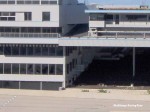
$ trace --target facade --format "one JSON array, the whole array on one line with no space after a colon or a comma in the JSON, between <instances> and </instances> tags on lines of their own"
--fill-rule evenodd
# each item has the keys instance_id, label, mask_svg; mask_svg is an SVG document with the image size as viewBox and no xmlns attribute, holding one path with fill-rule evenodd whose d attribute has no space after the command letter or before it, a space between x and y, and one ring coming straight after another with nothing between
<instances>
[{"instance_id":1,"label":"facade","mask_svg":"<svg viewBox=\"0 0 150 112\"><path fill-rule=\"evenodd\" d=\"M59 87L65 87L71 83L74 77L67 79L66 73L70 74L70 73L75 67L81 63L80 55L79 53L82 49L78 47L63 47L58 45L58 40L61 36L65 35L74 27L79 24L87 24L88 20L88 16L83 12L86 8L85 4L80 4L75 0L15 0L1 0L0 3L0 87L5 88L29 89L50 90L58 90ZM77 18L80 16L82 18ZM67 71L67 66L69 68ZM70 14L75 13L72 15Z\"/></svg>"},{"instance_id":2,"label":"facade","mask_svg":"<svg viewBox=\"0 0 150 112\"><path fill-rule=\"evenodd\" d=\"M98 6L96 10L87 10L87 8L84 4L80 4L75 0L1 0L0 3L0 87L3 88L31 89L48 90L57 90L61 87L65 88L73 84L76 79L86 68L92 61L96 54L101 55L99 51L102 49L97 47L150 47L150 41L146 40L150 35L149 31L150 25L150 9L146 6ZM89 25L88 32L84 26L86 27L89 21ZM129 39L133 39L132 41ZM134 54L135 57L135 51Z\"/></svg>"},{"instance_id":3,"label":"facade","mask_svg":"<svg viewBox=\"0 0 150 112\"><path fill-rule=\"evenodd\" d=\"M127 37L134 38L145 38L149 37L150 18L150 11L148 7L149 6L100 6L96 7L99 9L95 10L88 10L85 12L90 14L89 19L89 36L99 37L116 38L129 38Z\"/></svg>"}]
</instances>

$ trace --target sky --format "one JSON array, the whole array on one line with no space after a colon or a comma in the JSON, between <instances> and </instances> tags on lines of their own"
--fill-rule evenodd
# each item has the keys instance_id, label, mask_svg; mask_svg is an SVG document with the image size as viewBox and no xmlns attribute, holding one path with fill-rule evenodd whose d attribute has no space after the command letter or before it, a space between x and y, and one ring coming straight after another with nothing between
<instances>
[{"instance_id":1,"label":"sky","mask_svg":"<svg viewBox=\"0 0 150 112\"><path fill-rule=\"evenodd\" d=\"M85 0L88 1L88 3L98 3L104 5L150 5L150 0ZM83 2L84 0L79 0L79 2Z\"/></svg>"}]
</instances>

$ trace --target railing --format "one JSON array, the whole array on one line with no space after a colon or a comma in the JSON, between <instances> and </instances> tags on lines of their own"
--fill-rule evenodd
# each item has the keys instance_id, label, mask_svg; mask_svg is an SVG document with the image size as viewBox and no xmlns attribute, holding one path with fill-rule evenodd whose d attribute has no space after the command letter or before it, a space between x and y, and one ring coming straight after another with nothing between
<instances>
[{"instance_id":1,"label":"railing","mask_svg":"<svg viewBox=\"0 0 150 112\"><path fill-rule=\"evenodd\" d=\"M97 37L112 38L150 38L150 32L148 31L98 31L97 33Z\"/></svg>"},{"instance_id":2,"label":"railing","mask_svg":"<svg viewBox=\"0 0 150 112\"><path fill-rule=\"evenodd\" d=\"M26 37L24 38L31 37L35 37L44 38L42 37L47 38L54 38L52 37L57 38L59 38L61 36L57 33L8 33L4 32L6 33L1 32L0 35L0 37L20 37L18 38Z\"/></svg>"}]
</instances>

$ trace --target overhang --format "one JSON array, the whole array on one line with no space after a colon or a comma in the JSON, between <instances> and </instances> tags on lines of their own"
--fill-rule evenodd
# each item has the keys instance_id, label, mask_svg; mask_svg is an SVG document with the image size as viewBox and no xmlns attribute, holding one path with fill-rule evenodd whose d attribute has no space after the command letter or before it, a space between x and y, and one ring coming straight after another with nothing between
<instances>
[{"instance_id":1,"label":"overhang","mask_svg":"<svg viewBox=\"0 0 150 112\"><path fill-rule=\"evenodd\" d=\"M113 38L91 38L93 37L89 38L77 38L71 37L73 38L69 38L65 37L67 38L60 38L59 41L59 46L79 46L83 47L81 46L86 47L150 47L150 40L149 38L145 39L143 38L127 38L129 39L121 38L117 38L119 39Z\"/></svg>"},{"instance_id":2,"label":"overhang","mask_svg":"<svg viewBox=\"0 0 150 112\"><path fill-rule=\"evenodd\" d=\"M150 10L85 10L85 13L107 13L118 14L122 13L123 15L123 13L128 14L149 14L150 12Z\"/></svg>"},{"instance_id":3,"label":"overhang","mask_svg":"<svg viewBox=\"0 0 150 112\"><path fill-rule=\"evenodd\" d=\"M58 38L28 38L30 37L26 38L11 38L1 37L0 40L0 44L58 44Z\"/></svg>"}]
</instances>

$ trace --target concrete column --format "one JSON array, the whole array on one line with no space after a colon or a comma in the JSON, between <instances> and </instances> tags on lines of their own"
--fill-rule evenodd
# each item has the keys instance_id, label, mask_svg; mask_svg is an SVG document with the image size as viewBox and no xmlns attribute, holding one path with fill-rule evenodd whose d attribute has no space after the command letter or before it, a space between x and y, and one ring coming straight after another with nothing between
<instances>
[{"instance_id":1,"label":"concrete column","mask_svg":"<svg viewBox=\"0 0 150 112\"><path fill-rule=\"evenodd\" d=\"M40 82L40 90L42 90L42 82Z\"/></svg>"},{"instance_id":2,"label":"concrete column","mask_svg":"<svg viewBox=\"0 0 150 112\"><path fill-rule=\"evenodd\" d=\"M21 87L21 82L19 80L19 90Z\"/></svg>"}]
</instances>

